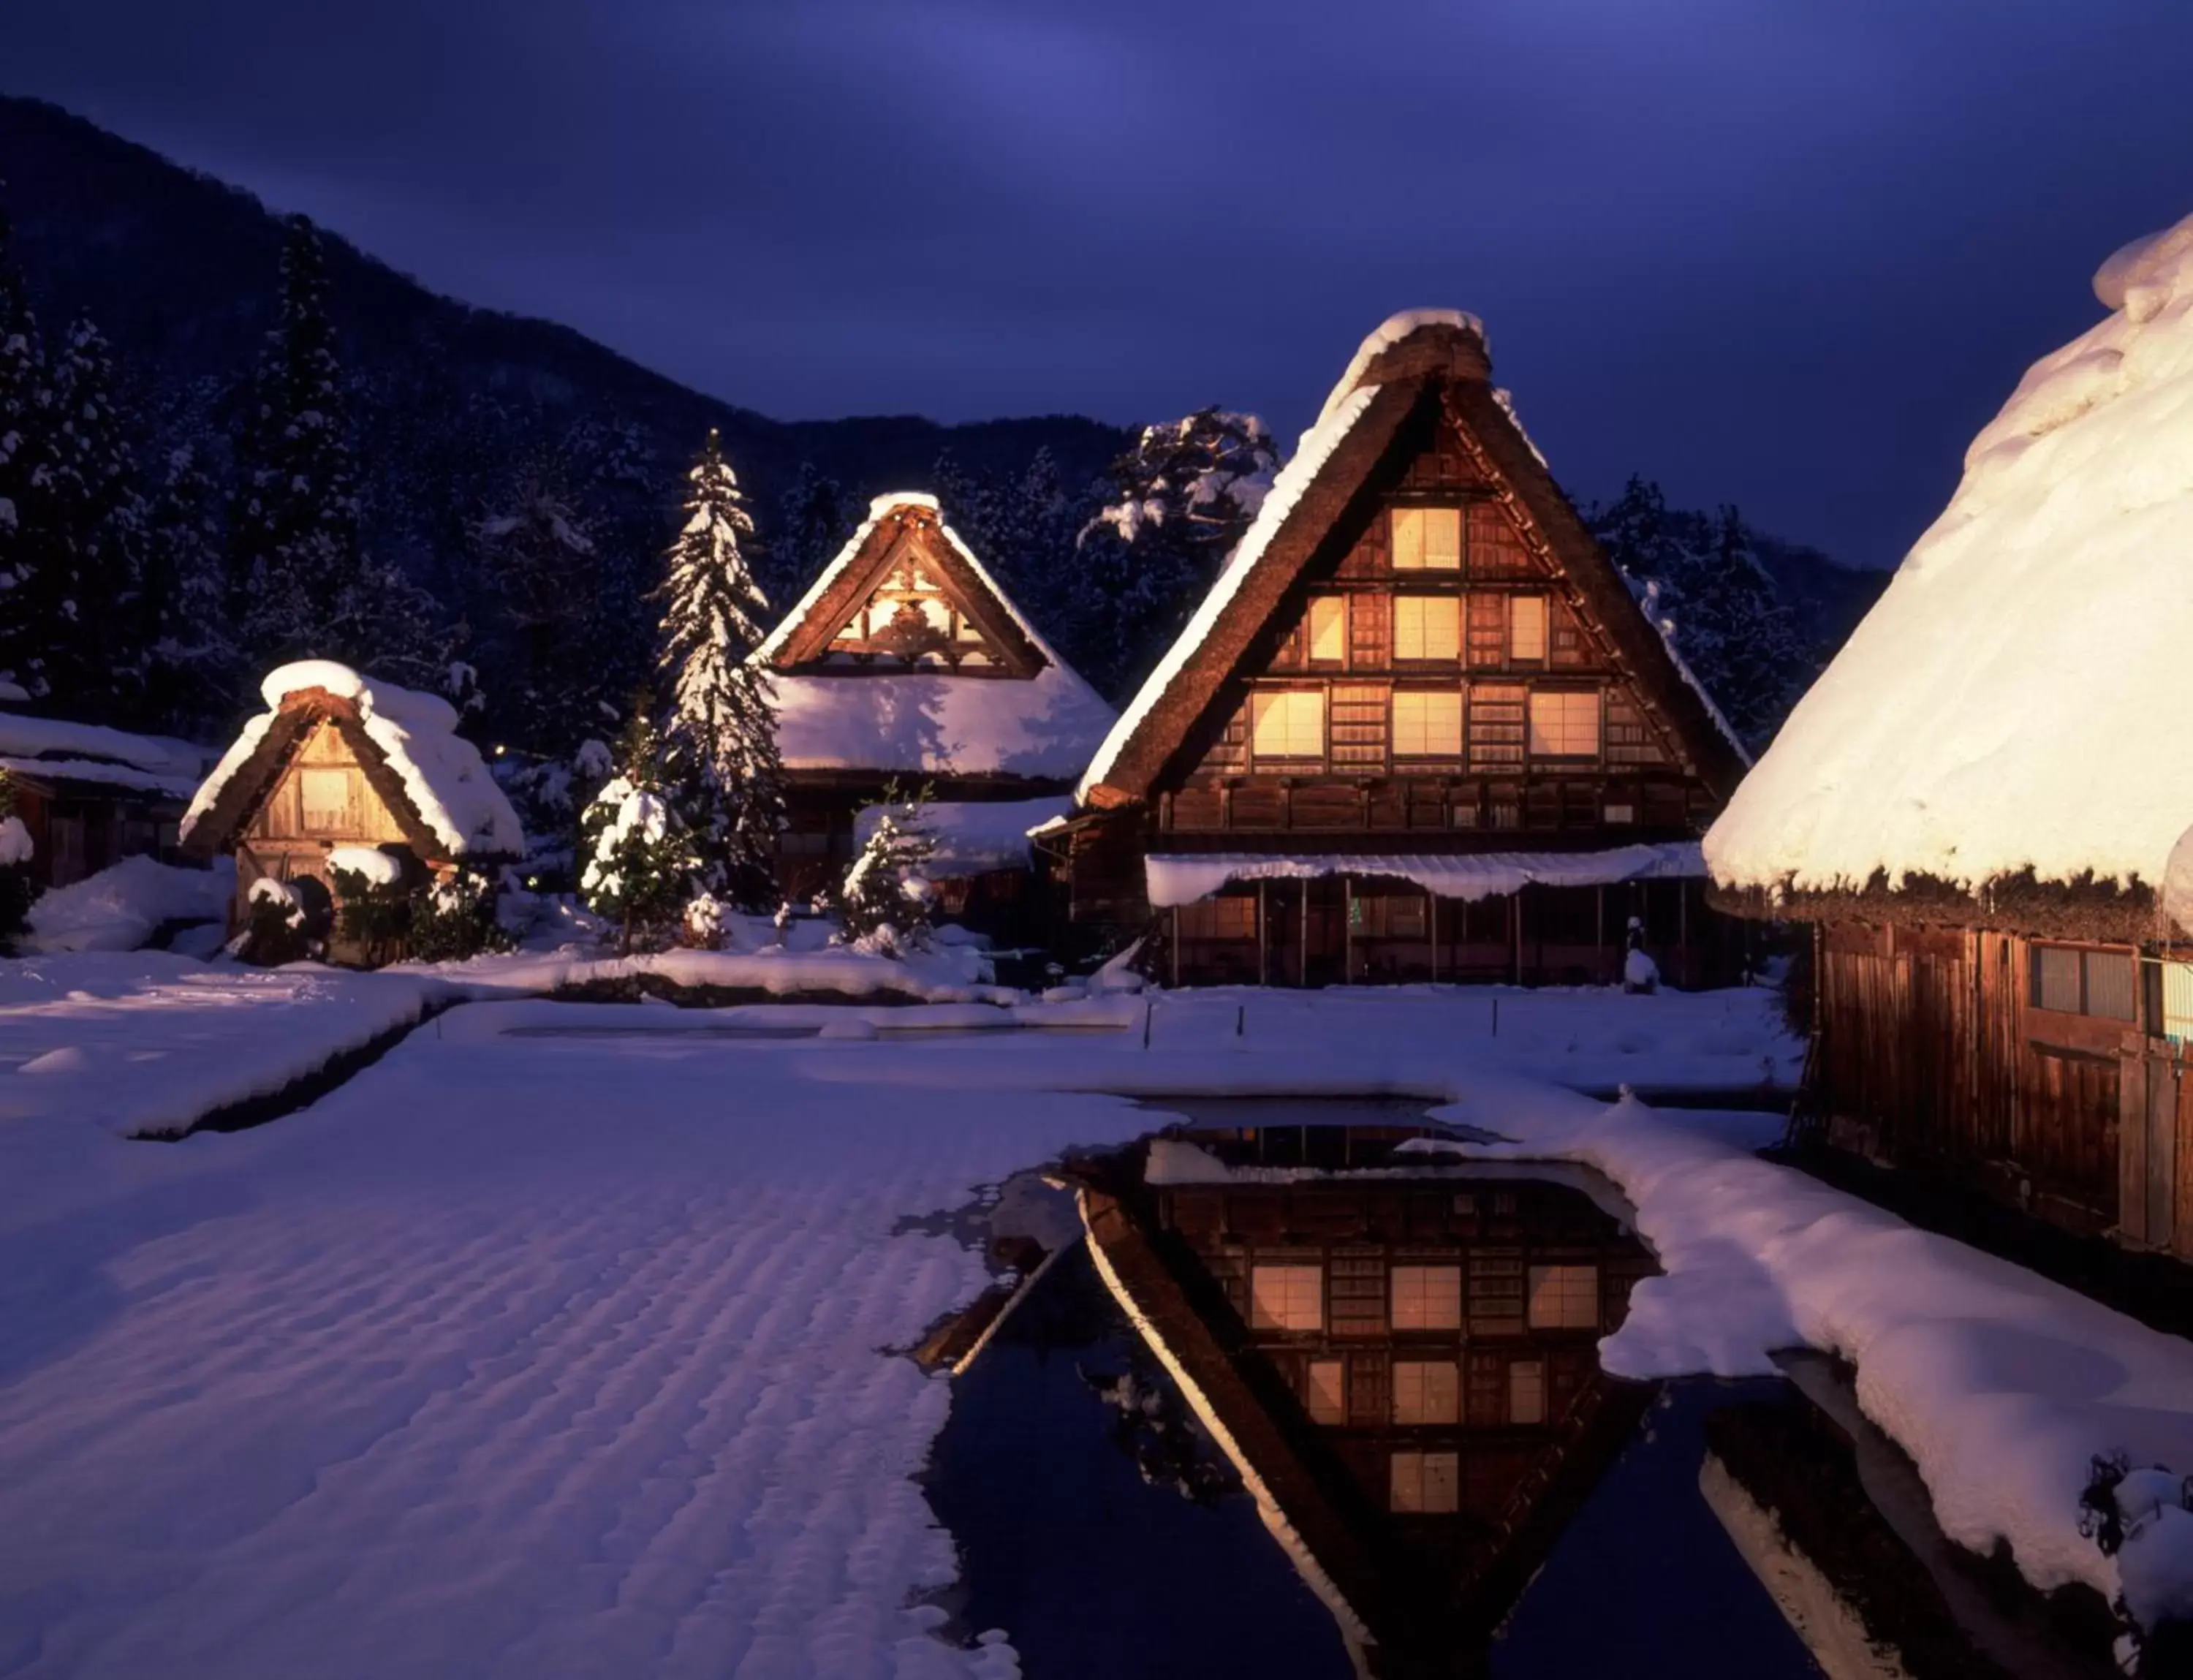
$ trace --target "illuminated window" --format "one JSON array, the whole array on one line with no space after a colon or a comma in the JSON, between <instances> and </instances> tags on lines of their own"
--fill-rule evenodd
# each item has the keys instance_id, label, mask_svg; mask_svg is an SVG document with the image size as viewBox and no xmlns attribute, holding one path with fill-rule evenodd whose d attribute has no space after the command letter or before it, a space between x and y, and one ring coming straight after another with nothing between
<instances>
[{"instance_id":1,"label":"illuminated window","mask_svg":"<svg viewBox=\"0 0 2193 1680\"><path fill-rule=\"evenodd\" d=\"M1634 804L1626 801L1621 802L1609 801L1603 806L1603 821L1609 825L1631 824L1635 821Z\"/></svg>"},{"instance_id":2,"label":"illuminated window","mask_svg":"<svg viewBox=\"0 0 2193 1680\"><path fill-rule=\"evenodd\" d=\"M1347 653L1347 615L1344 597L1321 597L1312 599L1308 614L1309 658L1319 662L1343 662Z\"/></svg>"},{"instance_id":3,"label":"illuminated window","mask_svg":"<svg viewBox=\"0 0 2193 1680\"><path fill-rule=\"evenodd\" d=\"M1400 691L1393 695L1393 749L1396 756L1458 759L1462 751L1463 729L1462 695L1457 691Z\"/></svg>"},{"instance_id":4,"label":"illuminated window","mask_svg":"<svg viewBox=\"0 0 2193 1680\"><path fill-rule=\"evenodd\" d=\"M1251 1327L1286 1331L1314 1331L1323 1327L1323 1270L1320 1265L1257 1264L1251 1268Z\"/></svg>"},{"instance_id":5,"label":"illuminated window","mask_svg":"<svg viewBox=\"0 0 2193 1680\"><path fill-rule=\"evenodd\" d=\"M1539 595L1518 595L1509 598L1509 657L1514 662L1542 662L1546 658L1548 637L1548 611L1546 598Z\"/></svg>"},{"instance_id":6,"label":"illuminated window","mask_svg":"<svg viewBox=\"0 0 2193 1680\"><path fill-rule=\"evenodd\" d=\"M1545 1421L1545 1373L1543 1361L1513 1361L1508 1367L1508 1421L1512 1425L1538 1425Z\"/></svg>"},{"instance_id":7,"label":"illuminated window","mask_svg":"<svg viewBox=\"0 0 2193 1680\"><path fill-rule=\"evenodd\" d=\"M1457 1265L1395 1265L1390 1272L1391 1325L1394 1331L1457 1329L1461 1324L1461 1270Z\"/></svg>"},{"instance_id":8,"label":"illuminated window","mask_svg":"<svg viewBox=\"0 0 2193 1680\"><path fill-rule=\"evenodd\" d=\"M1307 1406L1311 1420L1316 1423L1332 1425L1344 1424L1347 1420L1343 1363L1338 1360L1310 1362L1308 1368Z\"/></svg>"},{"instance_id":9,"label":"illuminated window","mask_svg":"<svg viewBox=\"0 0 2193 1680\"><path fill-rule=\"evenodd\" d=\"M1259 757L1321 758L1324 753L1324 692L1320 690L1260 691L1251 697L1253 752Z\"/></svg>"},{"instance_id":10,"label":"illuminated window","mask_svg":"<svg viewBox=\"0 0 2193 1680\"><path fill-rule=\"evenodd\" d=\"M1593 1264L1549 1264L1528 1267L1528 1322L1531 1327L1597 1329L1600 1319L1598 1267Z\"/></svg>"},{"instance_id":11,"label":"illuminated window","mask_svg":"<svg viewBox=\"0 0 2193 1680\"><path fill-rule=\"evenodd\" d=\"M1433 1452L1397 1451L1391 1455L1389 1508L1393 1512L1411 1514L1452 1514L1458 1510L1459 1459L1455 1451Z\"/></svg>"},{"instance_id":12,"label":"illuminated window","mask_svg":"<svg viewBox=\"0 0 2193 1680\"><path fill-rule=\"evenodd\" d=\"M1392 510L1393 565L1396 571L1457 571L1461 569L1462 530L1460 509L1406 507Z\"/></svg>"},{"instance_id":13,"label":"illuminated window","mask_svg":"<svg viewBox=\"0 0 2193 1680\"><path fill-rule=\"evenodd\" d=\"M1460 599L1454 596L1400 596L1394 599L1394 656L1399 660L1457 660L1460 656Z\"/></svg>"},{"instance_id":14,"label":"illuminated window","mask_svg":"<svg viewBox=\"0 0 2193 1680\"><path fill-rule=\"evenodd\" d=\"M1393 1367L1393 1422L1399 1425L1452 1424L1459 1421L1459 1367L1452 1361L1436 1362L1397 1361Z\"/></svg>"},{"instance_id":15,"label":"illuminated window","mask_svg":"<svg viewBox=\"0 0 2193 1680\"><path fill-rule=\"evenodd\" d=\"M351 772L345 768L305 767L299 777L302 826L309 832L341 834L352 831Z\"/></svg>"},{"instance_id":16,"label":"illuminated window","mask_svg":"<svg viewBox=\"0 0 2193 1680\"><path fill-rule=\"evenodd\" d=\"M1600 697L1595 691L1532 691L1528 708L1528 751L1532 756L1597 757L1600 745Z\"/></svg>"}]
</instances>

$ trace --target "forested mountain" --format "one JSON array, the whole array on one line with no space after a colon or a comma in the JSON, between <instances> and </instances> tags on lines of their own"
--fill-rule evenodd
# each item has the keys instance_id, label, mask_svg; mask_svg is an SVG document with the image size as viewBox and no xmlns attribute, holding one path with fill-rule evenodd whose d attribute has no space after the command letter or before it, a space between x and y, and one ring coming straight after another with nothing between
<instances>
[{"instance_id":1,"label":"forested mountain","mask_svg":"<svg viewBox=\"0 0 2193 1680\"><path fill-rule=\"evenodd\" d=\"M661 581L687 472L713 429L753 520L747 557L775 611L789 605L884 490L928 488L1062 655L1123 702L1191 611L1261 501L1277 455L1260 421L1214 408L1136 432L1066 415L948 427L913 416L783 423L696 393L558 324L471 307L435 295L335 237L43 102L0 99L0 674L36 704L74 716L219 738L244 709L267 662L310 651L444 691L468 709L471 731L537 767L535 786L552 807L568 796L571 757L585 739L614 735L634 691L654 679ZM1740 731L1761 741L1877 592L1878 581L1721 516L1673 513L1637 485L1594 523Z\"/></svg>"}]
</instances>

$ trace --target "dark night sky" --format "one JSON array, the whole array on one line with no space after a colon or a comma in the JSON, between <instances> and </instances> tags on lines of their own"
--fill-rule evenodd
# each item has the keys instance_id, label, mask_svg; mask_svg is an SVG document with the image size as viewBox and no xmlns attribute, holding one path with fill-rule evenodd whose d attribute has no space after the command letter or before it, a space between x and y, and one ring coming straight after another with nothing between
<instances>
[{"instance_id":1,"label":"dark night sky","mask_svg":"<svg viewBox=\"0 0 2193 1680\"><path fill-rule=\"evenodd\" d=\"M2193 210L2193 4L2169 0L1136 0L1065 7L1036 0L6 0L0 85L44 97L324 221L439 290L562 320L696 386L781 417L916 410L948 420L1061 410L1139 421L1217 401L1262 411L1291 441L1363 333L1398 307L1460 306L1487 319L1499 377L1565 482L1591 496L1643 470L1682 502L1738 501L1758 523L1857 560L1892 562L1940 507L1968 440L2031 360L2098 318L2087 277L2113 246Z\"/></svg>"}]
</instances>

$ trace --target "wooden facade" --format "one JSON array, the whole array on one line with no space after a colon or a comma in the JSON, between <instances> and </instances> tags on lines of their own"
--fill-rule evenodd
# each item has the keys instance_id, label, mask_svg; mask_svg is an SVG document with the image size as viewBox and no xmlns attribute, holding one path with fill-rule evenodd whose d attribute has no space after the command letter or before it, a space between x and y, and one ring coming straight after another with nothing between
<instances>
[{"instance_id":1,"label":"wooden facade","mask_svg":"<svg viewBox=\"0 0 2193 1680\"><path fill-rule=\"evenodd\" d=\"M188 797L157 787L127 787L55 772L31 762L12 765L6 772L16 813L31 835L34 849L29 868L31 877L44 887L64 887L132 856L145 855L166 862L179 857L179 826Z\"/></svg>"},{"instance_id":2,"label":"wooden facade","mask_svg":"<svg viewBox=\"0 0 2193 1680\"><path fill-rule=\"evenodd\" d=\"M1206 1423L1284 1522L1299 1566L1337 1613L1366 1671L1387 1677L1478 1673L1490 1637L1634 1426L1651 1391L1600 1373L1595 1344L1623 1321L1631 1287L1657 1267L1633 1234L1574 1183L1452 1169L1386 1177L1395 1163L1369 1132L1289 1128L1187 1133L1196 1145L1231 1162L1288 1165L1331 1154L1335 1169L1278 1183L1140 1182L1118 1172L1084 1192L1085 1215L1106 1277L1201 1400ZM1374 1177L1337 1165L1343 1149Z\"/></svg>"},{"instance_id":3,"label":"wooden facade","mask_svg":"<svg viewBox=\"0 0 2193 1680\"><path fill-rule=\"evenodd\" d=\"M1093 772L1069 860L1077 915L1125 923L1149 914L1140 863L1146 855L1357 858L1312 881L1240 881L1214 903L1170 909L1157 925L1182 982L1256 978L1280 983L1433 978L1602 981L1618 974L1630 915L1640 915L1663 972L1681 984L1713 983L1740 967L1742 937L1703 904L1698 881L1625 880L1623 849L1695 841L1734 784L1743 762L1493 392L1480 339L1465 325L1421 327L1362 370L1375 394L1263 542L1220 611L1198 620L1194 657L1168 661ZM1569 877L1591 877L1579 853L1611 859L1591 885L1548 885L1477 902L1406 885L1433 876L1403 860L1489 855L1569 858Z\"/></svg>"},{"instance_id":4,"label":"wooden facade","mask_svg":"<svg viewBox=\"0 0 2193 1680\"><path fill-rule=\"evenodd\" d=\"M909 495L880 499L871 519L759 654L773 671L799 684L847 685L845 713L860 714L862 692L877 697L867 735L850 725L832 743L831 763L808 762L788 748L784 773L787 825L779 841L777 884L788 900L805 902L840 879L856 853L856 816L895 785L907 797L926 787L937 801L1013 802L1068 792L1078 763L1051 774L1025 774L982 761L979 751L956 763L951 729L919 715L924 706L885 688L893 679L936 678L980 684L983 692L972 709L996 713L1041 705L1034 686L1055 661L947 529L933 498ZM940 905L953 920L1010 940L1030 936L1042 922L1045 881L1023 869L940 880Z\"/></svg>"},{"instance_id":5,"label":"wooden facade","mask_svg":"<svg viewBox=\"0 0 2193 1680\"><path fill-rule=\"evenodd\" d=\"M1927 925L1841 919L1819 924L1815 940L1815 1046L1811 1096L1835 1143L1881 1160L1954 1176L2073 1230L2110 1233L2123 1242L2193 1256L2193 1146L2184 1138L2193 1106L2179 1103L2187 1039L2193 1036L2193 960L2178 946L2073 938L2059 929L2045 939L1992 927Z\"/></svg>"}]
</instances>

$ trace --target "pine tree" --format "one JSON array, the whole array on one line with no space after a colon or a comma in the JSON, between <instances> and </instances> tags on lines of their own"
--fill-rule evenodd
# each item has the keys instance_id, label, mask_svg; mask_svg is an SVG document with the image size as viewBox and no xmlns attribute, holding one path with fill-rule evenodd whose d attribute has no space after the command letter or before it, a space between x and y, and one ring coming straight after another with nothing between
<instances>
[{"instance_id":1,"label":"pine tree","mask_svg":"<svg viewBox=\"0 0 2193 1680\"><path fill-rule=\"evenodd\" d=\"M582 815L581 892L589 909L619 924L621 950L655 944L675 924L688 893L690 876L699 863L679 820L666 775L661 743L642 696L636 697L630 720L616 748L616 773L598 791Z\"/></svg>"},{"instance_id":2,"label":"pine tree","mask_svg":"<svg viewBox=\"0 0 2193 1680\"><path fill-rule=\"evenodd\" d=\"M935 851L934 840L923 826L922 812L933 791L926 785L909 799L892 783L877 808L877 824L839 886L827 895L824 907L839 922L839 939L859 948L890 954L925 945L930 921L930 887L922 869Z\"/></svg>"},{"instance_id":3,"label":"pine tree","mask_svg":"<svg viewBox=\"0 0 2193 1680\"><path fill-rule=\"evenodd\" d=\"M140 585L145 506L137 489L128 425L120 410L111 353L95 324L83 318L72 324L54 362L45 493L39 500L43 558L36 599L49 618L48 673L55 704L71 716L112 722L135 714L146 678L152 635L141 610Z\"/></svg>"},{"instance_id":4,"label":"pine tree","mask_svg":"<svg viewBox=\"0 0 2193 1680\"><path fill-rule=\"evenodd\" d=\"M40 330L13 247L12 224L0 212L0 684L17 691L8 697L39 699L48 692L47 644L51 625L44 601L37 536L45 473L48 427L52 395Z\"/></svg>"},{"instance_id":5,"label":"pine tree","mask_svg":"<svg viewBox=\"0 0 2193 1680\"><path fill-rule=\"evenodd\" d=\"M493 511L473 529L473 549L478 574L485 583L499 629L483 650L491 726L497 738L552 757L563 757L600 727L599 704L626 691L598 657L600 554L588 521L564 490L561 462L553 459L529 466Z\"/></svg>"},{"instance_id":6,"label":"pine tree","mask_svg":"<svg viewBox=\"0 0 2193 1680\"><path fill-rule=\"evenodd\" d=\"M1132 692L1183 627L1260 507L1277 469L1277 454L1261 419L1209 408L1171 423L1145 427L1135 448L1114 462L1112 498L1080 531L1074 584L1074 641L1087 651L1084 673L1101 691L1120 701Z\"/></svg>"},{"instance_id":7,"label":"pine tree","mask_svg":"<svg viewBox=\"0 0 2193 1680\"><path fill-rule=\"evenodd\" d=\"M237 501L229 520L236 576L243 588L243 641L255 668L306 656L357 657L357 650L340 645L344 622L365 618L353 599L359 587L359 511L342 378L327 306L325 263L318 231L307 218L287 219L278 324L268 334L257 370L253 404L241 441Z\"/></svg>"},{"instance_id":8,"label":"pine tree","mask_svg":"<svg viewBox=\"0 0 2193 1680\"><path fill-rule=\"evenodd\" d=\"M667 576L657 596L664 604L661 666L672 693L665 737L705 865L703 886L742 908L759 910L776 902L773 865L785 808L775 717L766 674L746 657L760 641L768 606L747 565L740 543L753 529L736 479L713 429L690 473L684 526L669 550Z\"/></svg>"},{"instance_id":9,"label":"pine tree","mask_svg":"<svg viewBox=\"0 0 2193 1680\"><path fill-rule=\"evenodd\" d=\"M202 465L202 446L186 443L171 450L146 511L141 583L143 613L151 630L145 700L146 716L154 727L187 737L225 720L245 685L229 620L227 581L221 541L220 491Z\"/></svg>"},{"instance_id":10,"label":"pine tree","mask_svg":"<svg viewBox=\"0 0 2193 1680\"><path fill-rule=\"evenodd\" d=\"M837 480L822 473L811 461L802 461L792 486L780 501L776 536L764 552L764 589L772 599L797 599L843 546L856 526L858 509Z\"/></svg>"}]
</instances>

